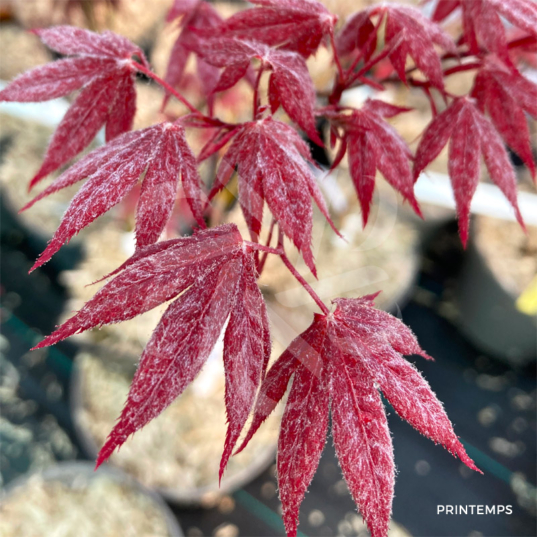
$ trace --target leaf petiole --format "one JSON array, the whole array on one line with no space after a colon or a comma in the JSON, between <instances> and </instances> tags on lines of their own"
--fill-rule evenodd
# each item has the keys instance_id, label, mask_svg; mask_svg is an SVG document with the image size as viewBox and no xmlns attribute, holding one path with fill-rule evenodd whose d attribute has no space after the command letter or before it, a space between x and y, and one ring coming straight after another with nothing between
<instances>
[{"instance_id":1,"label":"leaf petiole","mask_svg":"<svg viewBox=\"0 0 537 537\"><path fill-rule=\"evenodd\" d=\"M325 315L329 315L330 311L313 289L310 285L300 274L292 264L285 253L283 243L283 234L280 228L279 232L278 247L280 252L280 257L284 264L297 280L304 288L310 295Z\"/></svg>"},{"instance_id":2,"label":"leaf petiole","mask_svg":"<svg viewBox=\"0 0 537 537\"><path fill-rule=\"evenodd\" d=\"M154 80L171 94L175 97L187 107L192 113L197 114L201 114L191 103L170 85L148 68L140 63L139 63L131 59L133 65L136 69Z\"/></svg>"}]
</instances>

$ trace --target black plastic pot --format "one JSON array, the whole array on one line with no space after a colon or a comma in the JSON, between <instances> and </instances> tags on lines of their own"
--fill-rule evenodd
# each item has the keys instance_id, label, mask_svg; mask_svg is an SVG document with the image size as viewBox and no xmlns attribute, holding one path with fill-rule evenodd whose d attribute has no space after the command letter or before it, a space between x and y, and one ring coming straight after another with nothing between
<instances>
[{"instance_id":1,"label":"black plastic pot","mask_svg":"<svg viewBox=\"0 0 537 537\"><path fill-rule=\"evenodd\" d=\"M460 330L474 345L490 355L516 366L526 366L537 359L537 318L523 313L516 307L516 297L506 290L493 274L474 242L468 247L457 287L456 297L459 310Z\"/></svg>"}]
</instances>

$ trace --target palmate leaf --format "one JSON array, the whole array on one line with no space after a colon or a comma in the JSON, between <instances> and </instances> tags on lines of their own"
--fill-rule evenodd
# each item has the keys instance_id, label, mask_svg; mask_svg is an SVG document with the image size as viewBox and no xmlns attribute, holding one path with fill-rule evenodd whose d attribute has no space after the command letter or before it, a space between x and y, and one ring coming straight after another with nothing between
<instances>
[{"instance_id":1,"label":"palmate leaf","mask_svg":"<svg viewBox=\"0 0 537 537\"><path fill-rule=\"evenodd\" d=\"M134 86L136 70L130 62L131 56L137 56L143 63L147 62L141 49L124 38L109 31L99 34L69 26L59 26L35 31L45 44L57 52L71 57L35 68L19 76L0 93L0 101L32 102L49 100L67 95L77 89L83 88L62 120L51 140L42 165L30 183L30 188L50 173L61 167L88 146L102 126L106 124L106 141L110 140L131 129L136 109L136 96Z\"/></svg>"},{"instance_id":2,"label":"palmate leaf","mask_svg":"<svg viewBox=\"0 0 537 537\"><path fill-rule=\"evenodd\" d=\"M537 85L524 77L518 72L507 68L498 58L494 56L486 59L483 66L479 71L476 77L471 95L477 99L477 103L480 110L488 112L494 125L505 141L518 155L530 170L531 175L535 178L535 164L532 151L530 134L525 112L537 120Z\"/></svg>"},{"instance_id":3,"label":"palmate leaf","mask_svg":"<svg viewBox=\"0 0 537 537\"><path fill-rule=\"evenodd\" d=\"M314 114L315 102L315 90L304 58L296 52L271 48L262 43L231 38L219 38L199 43L197 50L203 57L207 63L221 68L225 68L214 91L222 91L231 87L247 74L251 59L255 58L261 61L261 69L273 71L269 82L269 99L273 115L281 104L291 119L297 123L319 146L323 145L316 130Z\"/></svg>"},{"instance_id":4,"label":"palmate leaf","mask_svg":"<svg viewBox=\"0 0 537 537\"><path fill-rule=\"evenodd\" d=\"M443 90L443 77L441 63L438 55L434 48L434 44L438 45L448 52L455 52L456 46L452 39L439 26L428 19L414 7L392 4L384 7L387 13L386 32L386 42L387 46L400 42L390 54L390 59L400 78L406 81L405 67L407 54L413 59L416 65L428 78L434 87Z\"/></svg>"},{"instance_id":5,"label":"palmate leaf","mask_svg":"<svg viewBox=\"0 0 537 537\"><path fill-rule=\"evenodd\" d=\"M99 454L97 466L103 462L134 433L163 411L197 375L217 341L227 320L224 338L224 363L226 374L226 406L228 426L221 466L221 476L252 407L257 388L266 368L270 351L270 340L265 303L257 285L254 256L234 224L227 224L214 229L197 232L194 236L161 242L142 249L111 275L116 276L108 283L77 313L35 347L46 347L77 333L108 324L130 319L178 296L167 309L144 350L122 414Z\"/></svg>"},{"instance_id":6,"label":"palmate leaf","mask_svg":"<svg viewBox=\"0 0 537 537\"><path fill-rule=\"evenodd\" d=\"M312 198L335 230L328 214L327 207L310 168L311 158L309 148L294 129L286 124L269 117L255 121L246 123L235 131L235 138L220 164L214 186L209 195L210 199L229 182L236 168L239 176L239 201L253 240L257 242L261 228L263 209L265 201L282 230L302 254L307 265L315 275L315 266L311 250L312 228Z\"/></svg>"},{"instance_id":7,"label":"palmate leaf","mask_svg":"<svg viewBox=\"0 0 537 537\"><path fill-rule=\"evenodd\" d=\"M37 268L48 261L60 248L82 229L121 201L131 191L143 174L143 182L136 214L136 239L138 248L156 242L165 227L175 204L179 177L192 213L201 227L206 226L203 217L204 199L195 158L186 141L184 128L176 123L164 122L139 131L125 133L104 146L93 151L62 174L46 189L21 210L29 209L38 200L87 178L85 183L73 199L52 239L31 270Z\"/></svg>"},{"instance_id":8,"label":"palmate leaf","mask_svg":"<svg viewBox=\"0 0 537 537\"><path fill-rule=\"evenodd\" d=\"M253 0L252 3L258 6L238 13L226 20L218 29L220 35L261 42L271 46L276 46L297 52L306 58L313 54L321 44L324 38L332 32L337 19L320 3L315 0Z\"/></svg>"},{"instance_id":9,"label":"palmate leaf","mask_svg":"<svg viewBox=\"0 0 537 537\"><path fill-rule=\"evenodd\" d=\"M355 52L360 52L367 43L367 47L363 52L365 61L369 60L375 51L377 43L377 36L375 31L375 27L370 18L369 10L362 10L350 16L336 37L336 46L338 54L342 57L347 56Z\"/></svg>"},{"instance_id":10,"label":"palmate leaf","mask_svg":"<svg viewBox=\"0 0 537 537\"><path fill-rule=\"evenodd\" d=\"M512 25L529 33L537 36L537 4L532 0L439 0L431 19L438 22L443 20L459 7L462 9L463 29L464 40L472 53L476 54L480 53L480 45L490 52L497 54L505 63L512 65L508 50L505 27L500 17L504 18Z\"/></svg>"},{"instance_id":11,"label":"palmate leaf","mask_svg":"<svg viewBox=\"0 0 537 537\"><path fill-rule=\"evenodd\" d=\"M456 46L452 39L436 24L427 18L415 7L392 4L388 4L378 7L374 6L358 12L351 16L339 34L337 41L339 51L343 54L350 54L354 48L358 48L367 42L370 34L376 29L369 18L385 15L387 19L385 33L386 47L393 47L390 53L389 58L401 80L406 81L405 65L407 56L411 57L417 66L428 78L434 87L443 90L443 78L441 61L433 45L437 45L449 52L455 52ZM373 53L369 48L366 52L366 58Z\"/></svg>"},{"instance_id":12,"label":"palmate leaf","mask_svg":"<svg viewBox=\"0 0 537 537\"><path fill-rule=\"evenodd\" d=\"M477 107L474 101L465 97L455 99L448 108L434 119L424 132L416 153L414 165L414 179L416 180L428 164L437 157L450 138L448 169L453 187L459 222L459 232L463 245L467 243L471 201L480 179L480 156L483 155L487 169L493 182L497 185L513 207L518 221L524 229L524 224L517 204L516 176L503 142L492 124Z\"/></svg>"},{"instance_id":13,"label":"palmate leaf","mask_svg":"<svg viewBox=\"0 0 537 537\"><path fill-rule=\"evenodd\" d=\"M172 87L180 87L184 79L185 69L191 52L203 39L199 32L211 28L215 28L222 22L222 18L210 3L200 0L176 0L169 12L167 17L168 23L182 16L180 24L181 31L174 44L169 58L165 78ZM210 97L218 80L219 72L214 66L208 64L201 58L197 58L197 75L205 96Z\"/></svg>"},{"instance_id":14,"label":"palmate leaf","mask_svg":"<svg viewBox=\"0 0 537 537\"><path fill-rule=\"evenodd\" d=\"M343 130L341 146L333 165L334 169L347 153L350 171L362 210L363 226L367 223L374 190L376 170L380 171L388 182L408 201L417 214L421 216L418 203L414 196L413 187L414 183L409 162L412 155L409 148L395 130L383 119L410 110L391 105L377 100L368 100L360 110L355 110L350 114L336 114L331 117L331 121Z\"/></svg>"},{"instance_id":15,"label":"palmate leaf","mask_svg":"<svg viewBox=\"0 0 537 537\"><path fill-rule=\"evenodd\" d=\"M411 331L401 321L387 313L373 308L374 294L357 299L337 299L335 313L326 315L316 314L312 325L292 343L270 369L262 383L256 403L251 427L238 451L244 449L260 425L269 415L283 396L290 378L294 375L280 431L278 454L278 480L283 509L283 517L288 537L296 536L299 508L317 467L326 438L329 410L332 415L332 433L337 455L346 481L353 497L373 537L387 537L394 485L393 450L383 405L379 395L379 389L399 415L424 435L445 447L473 470L479 471L460 443L440 402L415 367L404 359L402 355L418 354L426 358L430 358L420 347Z\"/></svg>"}]
</instances>

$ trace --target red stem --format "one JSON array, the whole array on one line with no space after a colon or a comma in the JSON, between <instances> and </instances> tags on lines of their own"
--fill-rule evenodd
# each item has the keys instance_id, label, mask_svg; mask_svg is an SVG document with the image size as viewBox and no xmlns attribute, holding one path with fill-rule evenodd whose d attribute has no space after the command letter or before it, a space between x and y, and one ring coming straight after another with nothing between
<instances>
[{"instance_id":1,"label":"red stem","mask_svg":"<svg viewBox=\"0 0 537 537\"><path fill-rule=\"evenodd\" d=\"M391 53L400 43L400 38L394 45L390 47L385 49L365 63L365 65L350 78L348 82L349 86L355 81L364 75L377 63L381 61Z\"/></svg>"},{"instance_id":2,"label":"red stem","mask_svg":"<svg viewBox=\"0 0 537 537\"><path fill-rule=\"evenodd\" d=\"M326 305L322 301L305 279L300 275L296 269L292 264L285 253L284 249L283 240L283 234L281 230L279 230L278 248L281 252L280 257L284 264L297 280L305 289L310 295L325 315L328 315L330 312Z\"/></svg>"},{"instance_id":3,"label":"red stem","mask_svg":"<svg viewBox=\"0 0 537 537\"><path fill-rule=\"evenodd\" d=\"M260 251L277 255L281 255L282 254L282 250L269 247L253 242L245 240L243 240L244 245L245 244L253 250Z\"/></svg>"},{"instance_id":4,"label":"red stem","mask_svg":"<svg viewBox=\"0 0 537 537\"><path fill-rule=\"evenodd\" d=\"M437 117L437 110L436 105L435 103L429 87L427 86L423 86L423 90L426 95L428 99L430 104L433 117Z\"/></svg>"},{"instance_id":5,"label":"red stem","mask_svg":"<svg viewBox=\"0 0 537 537\"><path fill-rule=\"evenodd\" d=\"M474 63L463 64L455 66L451 68L446 69L443 73L444 76L448 76L456 73L481 68L482 64L481 62L472 62Z\"/></svg>"},{"instance_id":6,"label":"red stem","mask_svg":"<svg viewBox=\"0 0 537 537\"><path fill-rule=\"evenodd\" d=\"M276 221L273 217L270 225L269 234L266 242L266 246L269 247L271 242ZM259 276L262 273L266 260L268 256L268 252L264 252L258 266L258 272Z\"/></svg>"},{"instance_id":7,"label":"red stem","mask_svg":"<svg viewBox=\"0 0 537 537\"><path fill-rule=\"evenodd\" d=\"M197 158L197 162L200 163L208 158L212 156L228 143L228 141L235 135L234 128L225 134L214 144L212 148L210 147L221 134L222 130L218 131L205 145L200 152Z\"/></svg>"},{"instance_id":8,"label":"red stem","mask_svg":"<svg viewBox=\"0 0 537 537\"><path fill-rule=\"evenodd\" d=\"M536 43L536 37L532 35L530 35L525 37L516 39L512 41L507 44L508 48L515 48L521 46L532 45Z\"/></svg>"},{"instance_id":9,"label":"red stem","mask_svg":"<svg viewBox=\"0 0 537 537\"><path fill-rule=\"evenodd\" d=\"M365 85L369 86L374 89L378 91L384 91L385 89L386 88L377 82L369 79L364 76L362 76L358 78L358 81Z\"/></svg>"},{"instance_id":10,"label":"red stem","mask_svg":"<svg viewBox=\"0 0 537 537\"><path fill-rule=\"evenodd\" d=\"M333 27L330 31L330 40L332 48L333 53L333 57L337 67L339 77L341 81L341 83L344 83L345 79L345 74L342 67L338 53L336 48Z\"/></svg>"},{"instance_id":11,"label":"red stem","mask_svg":"<svg viewBox=\"0 0 537 537\"><path fill-rule=\"evenodd\" d=\"M258 72L255 82L254 88L253 107L253 118L251 118L255 121L257 117L259 105L259 87L262 74L264 69L263 70L263 65L261 65Z\"/></svg>"},{"instance_id":12,"label":"red stem","mask_svg":"<svg viewBox=\"0 0 537 537\"><path fill-rule=\"evenodd\" d=\"M132 61L132 65L138 69L138 70L154 80L175 97L181 102L193 113L197 114L201 114L191 103L171 86L157 75L149 69L143 65L133 60Z\"/></svg>"},{"instance_id":13,"label":"red stem","mask_svg":"<svg viewBox=\"0 0 537 537\"><path fill-rule=\"evenodd\" d=\"M482 66L482 62L471 62L473 63L461 64L447 69L443 72L443 76L448 76L456 73L474 69L478 69ZM412 85L418 87L426 87L430 86L430 81L421 81L415 80L409 77L408 76L410 74L418 68L416 67L412 67L405 72L407 78L407 82ZM400 82L399 77L395 77L391 75L379 81L381 84L393 82ZM446 95L451 96L447 92Z\"/></svg>"}]
</instances>

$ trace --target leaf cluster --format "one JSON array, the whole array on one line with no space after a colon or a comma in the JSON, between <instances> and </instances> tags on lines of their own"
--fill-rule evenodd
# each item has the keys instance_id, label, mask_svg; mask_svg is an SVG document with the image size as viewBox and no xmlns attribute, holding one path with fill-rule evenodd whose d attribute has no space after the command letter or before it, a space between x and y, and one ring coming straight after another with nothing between
<instances>
[{"instance_id":1,"label":"leaf cluster","mask_svg":"<svg viewBox=\"0 0 537 537\"><path fill-rule=\"evenodd\" d=\"M285 238L300 251L309 270L317 272L311 248L313 201L337 233L317 181L307 137L314 144L335 149L334 169L347 157L350 173L362 210L363 226L367 225L378 170L420 217L421 213L413 185L447 144L461 239L466 245L471 201L480 178L481 155L491 177L509 201L520 224L524 225L517 203L516 178L505 146L517 153L535 178L535 170L526 115L537 118L537 85L523 75L523 63L537 54L537 5L531 0L444 0L436 2L430 20L416 8L394 4L373 5L350 16L343 25L317 0L253 0L253 6L224 19L204 0L174 0L167 21L180 27L163 80L154 73L140 48L112 32L98 34L68 25L36 30L36 35L62 58L21 75L0 93L0 101L44 101L78 92L50 142L42 165L30 182L30 188L59 168L63 173L21 210L64 188L85 181L73 199L51 241L31 270L43 265L78 232L127 197L141 183L136 208L136 251L82 309L36 346L42 348L85 330L129 319L172 300L144 350L123 411L99 455L97 465L170 404L197 375L219 338L223 336L228 428L220 468L221 477L252 411L253 422L237 450L242 450L291 385L281 428L278 453L278 479L287 534L296 536L299 507L319 462L331 415L332 433L341 468L354 499L374 537L387 536L396 473L381 393L403 419L475 470L442 406L423 377L402 355L418 354L429 359L409 329L396 318L373 307L375 295L335 301L334 312L322 302L287 258ZM297 337L267 372L271 346L267 307L257 283L268 255L277 255L320 306L309 329ZM388 120L409 110L373 98L358 109L340 104L345 91L365 84L380 91L397 82L421 89L431 104L431 118L414 155ZM141 130L131 130L136 110L136 74L147 75L163 87L163 107L173 97L187 108L186 114ZM229 124L214 114L216 100L243 79L252 89L252 120ZM238 176L238 198L251 239L244 239L234 224L216 225L213 199ZM337 72L331 91L324 96L316 92L306 61L322 46L330 47ZM192 236L163 240L180 188L184 192L195 229ZM197 108L184 97L187 60L194 55L205 105ZM453 95L445 89L446 77L465 71L476 72L469 95ZM455 13L462 18L462 34L454 39L439 24ZM209 185L202 181L197 167L208 158L219 163ZM206 143L196 156L187 141L187 131L203 132ZM106 143L72 163L104 126ZM266 244L261 243L264 209L273 216ZM501 19L506 20L520 32L511 41ZM321 118L329 124L329 140L315 127ZM268 79L266 95L262 95L262 76Z\"/></svg>"}]
</instances>

